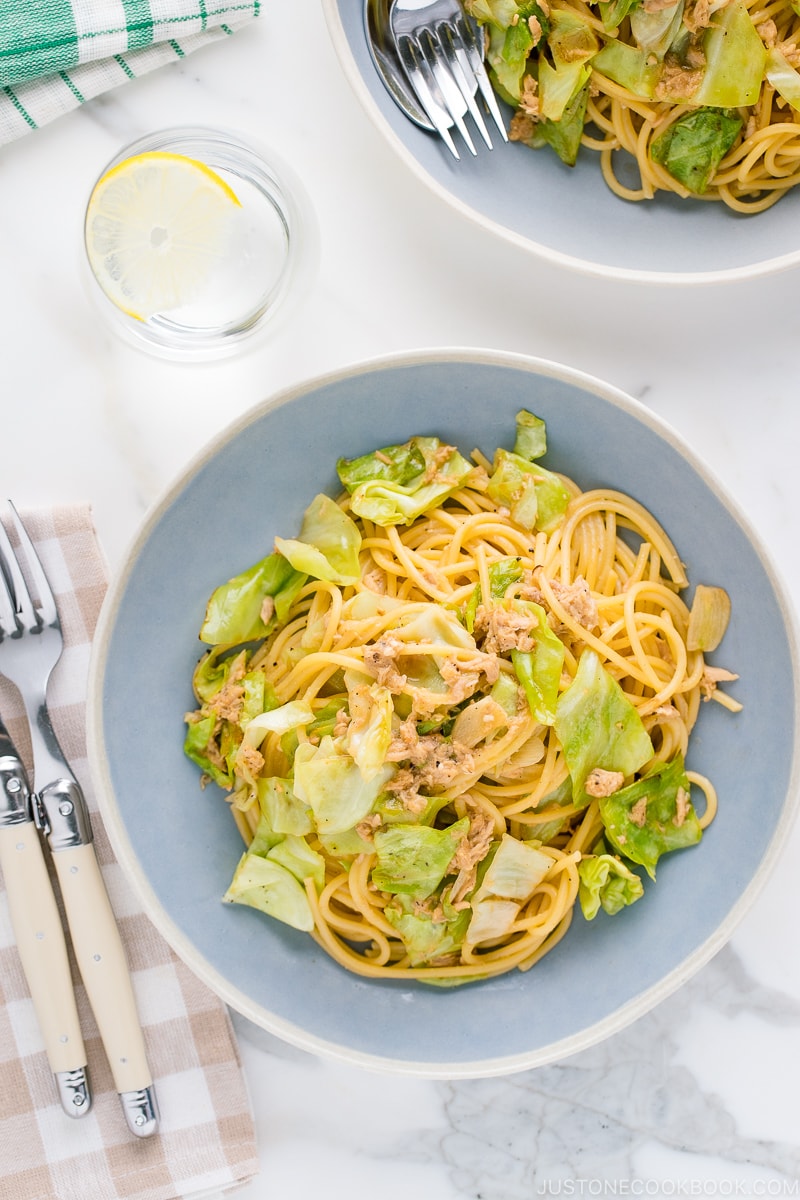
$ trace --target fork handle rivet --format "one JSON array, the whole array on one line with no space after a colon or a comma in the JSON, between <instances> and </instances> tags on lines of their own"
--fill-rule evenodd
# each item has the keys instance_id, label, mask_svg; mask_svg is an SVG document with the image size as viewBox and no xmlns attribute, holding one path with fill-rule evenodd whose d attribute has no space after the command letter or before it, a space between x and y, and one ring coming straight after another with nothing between
<instances>
[{"instance_id":1,"label":"fork handle rivet","mask_svg":"<svg viewBox=\"0 0 800 1200\"><path fill-rule=\"evenodd\" d=\"M59 804L58 810L61 816L69 816L73 811L74 806L71 801L65 800Z\"/></svg>"},{"instance_id":2,"label":"fork handle rivet","mask_svg":"<svg viewBox=\"0 0 800 1200\"><path fill-rule=\"evenodd\" d=\"M6 783L6 789L8 793L15 794L21 790L21 782L18 778L11 776Z\"/></svg>"}]
</instances>

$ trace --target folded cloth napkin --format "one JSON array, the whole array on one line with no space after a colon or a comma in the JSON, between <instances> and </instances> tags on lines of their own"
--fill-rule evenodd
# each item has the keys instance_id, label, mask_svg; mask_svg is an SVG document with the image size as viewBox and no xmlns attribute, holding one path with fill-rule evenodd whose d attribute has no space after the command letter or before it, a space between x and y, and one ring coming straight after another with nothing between
<instances>
[{"instance_id":1,"label":"folded cloth napkin","mask_svg":"<svg viewBox=\"0 0 800 1200\"><path fill-rule=\"evenodd\" d=\"M10 142L106 91L169 62L174 62L196 49L228 35L259 14L260 0L108 0L0 0L0 144Z\"/></svg>"},{"instance_id":2,"label":"folded cloth napkin","mask_svg":"<svg viewBox=\"0 0 800 1200\"><path fill-rule=\"evenodd\" d=\"M5 891L0 880L0 1169L3 1195L21 1200L161 1200L223 1191L250 1179L259 1170L252 1114L228 1010L174 955L142 911L111 851L91 786L86 756L85 701L90 644L106 585L106 575L88 507L78 506L22 514L55 592L66 646L52 677L51 714L57 737L87 797L98 858L126 950L161 1115L160 1131L148 1139L135 1139L128 1131L87 998L73 962L75 989L94 1095L93 1111L79 1120L68 1118L60 1107L11 929ZM28 728L18 694L4 679L0 679L0 711L29 770L31 766Z\"/></svg>"}]
</instances>

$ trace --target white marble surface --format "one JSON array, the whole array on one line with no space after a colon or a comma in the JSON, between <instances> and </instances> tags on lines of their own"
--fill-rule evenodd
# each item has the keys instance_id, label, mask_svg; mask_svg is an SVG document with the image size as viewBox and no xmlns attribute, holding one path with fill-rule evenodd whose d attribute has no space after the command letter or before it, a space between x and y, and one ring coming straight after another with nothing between
<instances>
[{"instance_id":1,"label":"white marble surface","mask_svg":"<svg viewBox=\"0 0 800 1200\"><path fill-rule=\"evenodd\" d=\"M588 279L539 263L452 213L404 168L358 105L335 57L318 0L296 7L270 0L257 23L225 42L132 84L0 151L3 490L21 505L89 499L111 568L117 568L144 512L209 436L280 386L356 359L419 346L484 345L562 360L618 385L667 418L705 459L747 512L797 593L800 569L787 555L800 530L797 271L750 283L668 291ZM626 1031L582 1055L513 1078L453 1083L390 1078L314 1058L237 1021L258 1127L263 1174L239 1193L241 1200L274 1197L352 1199L525 1200L538 1195L799 1195L800 1173L797 1079L800 1068L800 950L795 904L800 832L796 829L776 872L724 950L683 989ZM319 238L312 286L262 347L232 360L202 367L159 362L124 346L94 319L79 279L82 210L95 174L121 145L150 130L181 123L223 124L264 142L293 167L315 210Z\"/></svg>"}]
</instances>

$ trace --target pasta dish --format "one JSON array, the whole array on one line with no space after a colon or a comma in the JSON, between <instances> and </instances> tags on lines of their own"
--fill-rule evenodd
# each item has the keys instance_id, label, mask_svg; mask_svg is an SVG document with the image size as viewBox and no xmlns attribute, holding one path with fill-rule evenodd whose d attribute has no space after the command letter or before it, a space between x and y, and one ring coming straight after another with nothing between
<instances>
[{"instance_id":1,"label":"pasta dish","mask_svg":"<svg viewBox=\"0 0 800 1200\"><path fill-rule=\"evenodd\" d=\"M630 200L652 199L658 191L721 201L736 212L751 213L767 209L800 180L800 6L796 0L464 0L464 8L483 26L488 66L495 91L515 109L509 136L534 148L549 145L567 165L574 165L581 147L598 153L605 182L618 196Z\"/></svg>"},{"instance_id":2,"label":"pasta dish","mask_svg":"<svg viewBox=\"0 0 800 1200\"><path fill-rule=\"evenodd\" d=\"M456 984L531 967L565 935L577 906L586 919L615 914L644 897L661 855L697 845L717 810L713 784L687 766L690 733L705 700L738 712L739 704L721 685L737 676L705 660L725 634L731 607L725 590L697 583L690 607L680 595L689 585L677 551L658 522L632 497L604 488L587 491L541 463L548 447L544 421L522 409L509 448L469 456L429 435L336 464L343 494L312 499L296 538L277 537L269 555L215 589L199 635L208 648L193 674L197 707L186 715L185 752L225 794L246 846L223 899L256 908L309 934L340 964L362 976Z\"/></svg>"}]
</instances>

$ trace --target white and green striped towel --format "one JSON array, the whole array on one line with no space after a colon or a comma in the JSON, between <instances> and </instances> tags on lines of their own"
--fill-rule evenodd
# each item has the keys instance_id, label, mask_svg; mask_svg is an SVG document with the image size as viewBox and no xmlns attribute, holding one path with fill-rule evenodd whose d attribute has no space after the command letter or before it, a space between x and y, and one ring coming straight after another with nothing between
<instances>
[{"instance_id":1,"label":"white and green striped towel","mask_svg":"<svg viewBox=\"0 0 800 1200\"><path fill-rule=\"evenodd\" d=\"M259 0L232 0L216 3L211 0L0 0L0 144L9 142L122 83L182 57L209 42L226 37L259 13Z\"/></svg>"}]
</instances>

